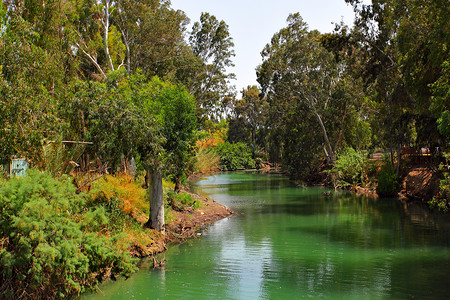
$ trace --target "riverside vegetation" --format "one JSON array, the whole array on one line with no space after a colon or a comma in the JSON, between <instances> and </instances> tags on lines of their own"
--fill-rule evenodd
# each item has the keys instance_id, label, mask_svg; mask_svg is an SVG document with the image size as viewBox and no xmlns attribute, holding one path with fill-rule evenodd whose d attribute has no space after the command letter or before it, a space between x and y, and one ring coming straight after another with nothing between
<instances>
[{"instance_id":1,"label":"riverside vegetation","mask_svg":"<svg viewBox=\"0 0 450 300\"><path fill-rule=\"evenodd\" d=\"M256 69L258 86L247 86L239 99L230 82L235 76L226 69L233 66L234 46L227 23L206 12L187 31L189 21L184 12L174 9L167 0L46 1L0 1L0 165L8 166L12 158L26 158L31 168L25 178L0 177L0 296L18 298L61 298L78 295L110 277L129 276L136 268L135 256L147 255L164 249L164 237L172 239L192 234L201 222L189 223L180 213L195 213L208 207L213 215L222 217L230 213L215 214L211 203L182 191L188 177L194 174L278 165L293 179L312 184L325 184L340 188L375 190L381 196L396 196L402 188L407 196L411 194L409 174L428 172L436 184L424 179L420 184L433 193L420 193L420 199L443 211L448 210L450 193L448 148L450 139L449 54L449 10L447 1L374 0L368 5L355 0L345 0L355 10L355 22L352 28L340 22L331 34L309 29L299 13L288 15L286 27L277 32L261 52L262 62Z\"/></svg>"}]
</instances>

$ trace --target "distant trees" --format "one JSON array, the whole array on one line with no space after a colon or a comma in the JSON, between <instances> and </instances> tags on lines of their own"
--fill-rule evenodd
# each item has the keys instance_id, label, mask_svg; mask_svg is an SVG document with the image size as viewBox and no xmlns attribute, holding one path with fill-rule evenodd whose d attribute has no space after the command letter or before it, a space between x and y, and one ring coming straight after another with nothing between
<instances>
[{"instance_id":1,"label":"distant trees","mask_svg":"<svg viewBox=\"0 0 450 300\"><path fill-rule=\"evenodd\" d=\"M291 14L287 20L288 25L273 36L272 40L262 51L263 62L257 69L257 76L262 92L259 98L269 103L263 113L268 116L263 127L267 129L266 148L272 160L281 160L293 176L306 177L315 172L324 158L330 165L336 161L336 155L348 146L357 149L371 149L378 147L389 149L392 165L398 174L401 163L401 149L405 146L437 148L444 149L448 147L449 110L448 95L448 41L449 10L446 1L415 1L403 0L389 1L377 0L368 5L359 1L347 0L354 8L356 15L355 25L351 30L343 24L337 24L334 33L321 34L316 31L309 31L299 14ZM230 120L230 133L237 137L233 129L240 117L236 113L244 102L244 96L234 107L235 116ZM240 133L248 131L252 127L248 124Z\"/></svg>"},{"instance_id":2,"label":"distant trees","mask_svg":"<svg viewBox=\"0 0 450 300\"><path fill-rule=\"evenodd\" d=\"M361 112L357 104L361 96L355 93L358 88L358 81L352 83L348 78L344 62L338 60L332 53L323 46L320 33L316 31L309 31L299 14L291 14L288 19L288 25L273 36L271 43L266 46L262 52L263 62L257 69L258 81L269 104L269 118L267 127L271 129L271 148L279 148L273 152L281 154L285 163L291 172L300 176L308 174L318 167L320 157L325 157L328 163L334 163L339 145L352 143L351 138L356 127L345 125L352 121L356 123Z\"/></svg>"},{"instance_id":3,"label":"distant trees","mask_svg":"<svg viewBox=\"0 0 450 300\"><path fill-rule=\"evenodd\" d=\"M235 142L246 142L251 144L255 147L257 145L264 149L265 144L264 132L266 131L268 104L265 98L261 97L261 91L255 86L249 86L242 91L242 99L236 100L233 103L233 108L231 112L229 123L229 129L228 140Z\"/></svg>"}]
</instances>

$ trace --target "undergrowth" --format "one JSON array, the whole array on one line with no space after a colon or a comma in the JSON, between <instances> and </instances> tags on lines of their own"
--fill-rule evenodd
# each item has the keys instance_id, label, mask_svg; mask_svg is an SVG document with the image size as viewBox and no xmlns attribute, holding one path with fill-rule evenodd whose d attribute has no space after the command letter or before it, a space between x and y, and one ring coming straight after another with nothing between
<instances>
[{"instance_id":1,"label":"undergrowth","mask_svg":"<svg viewBox=\"0 0 450 300\"><path fill-rule=\"evenodd\" d=\"M177 193L172 190L167 190L164 197L166 206L167 206L177 211L184 211L187 209L194 209L194 210L202 206L202 203L196 200L189 194L184 192L178 193Z\"/></svg>"},{"instance_id":2,"label":"undergrowth","mask_svg":"<svg viewBox=\"0 0 450 300\"><path fill-rule=\"evenodd\" d=\"M450 152L444 153L445 163L442 163L439 168L442 173L444 178L440 182L439 191L429 202L430 208L435 208L435 207L444 212L448 212L450 207Z\"/></svg>"},{"instance_id":3,"label":"undergrowth","mask_svg":"<svg viewBox=\"0 0 450 300\"><path fill-rule=\"evenodd\" d=\"M0 298L19 299L29 298L44 299L54 299L72 297L93 289L107 277L128 276L136 270L136 260L131 257L130 251L135 250L136 255L149 255L155 245L155 240L163 238L159 232L143 228L143 224L148 220L149 207L147 190L142 187L142 183L125 174L108 175L92 183L89 193L78 193L72 179L65 175L60 178L53 178L49 173L30 170L26 177L0 181ZM165 182L166 223L175 221L173 210L180 211L197 209L201 204L188 193L174 193L172 184Z\"/></svg>"},{"instance_id":4,"label":"undergrowth","mask_svg":"<svg viewBox=\"0 0 450 300\"><path fill-rule=\"evenodd\" d=\"M67 176L63 176L58 180L47 173L30 170L26 177L11 179L0 188L0 238L2 242L0 248L0 298L18 299L25 298L64 298L78 295L83 292L92 289L108 276L128 276L136 270L136 265L128 251L129 244L124 242L123 234L112 230L109 235L99 234L114 222L111 218L111 207L100 205L96 207L87 205L87 195L75 193L75 187Z\"/></svg>"},{"instance_id":5,"label":"undergrowth","mask_svg":"<svg viewBox=\"0 0 450 300\"><path fill-rule=\"evenodd\" d=\"M349 147L344 149L337 157L336 161L331 170L326 172L337 174L334 184L336 187L343 188L360 186L365 187L369 186L371 182L370 178L375 174L376 165L367 158L367 154L363 151L354 149Z\"/></svg>"}]
</instances>

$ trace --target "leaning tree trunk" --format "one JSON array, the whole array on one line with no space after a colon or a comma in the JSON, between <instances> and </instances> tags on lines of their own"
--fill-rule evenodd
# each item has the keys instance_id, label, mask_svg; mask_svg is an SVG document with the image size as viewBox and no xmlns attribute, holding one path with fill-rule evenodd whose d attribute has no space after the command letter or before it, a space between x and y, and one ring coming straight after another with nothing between
<instances>
[{"instance_id":1,"label":"leaning tree trunk","mask_svg":"<svg viewBox=\"0 0 450 300\"><path fill-rule=\"evenodd\" d=\"M148 185L150 200L150 214L149 219L146 224L146 227L148 227L164 233L164 224L165 226L164 217L164 205L163 196L162 177L162 173L157 170L151 170L147 171L149 183Z\"/></svg>"}]
</instances>

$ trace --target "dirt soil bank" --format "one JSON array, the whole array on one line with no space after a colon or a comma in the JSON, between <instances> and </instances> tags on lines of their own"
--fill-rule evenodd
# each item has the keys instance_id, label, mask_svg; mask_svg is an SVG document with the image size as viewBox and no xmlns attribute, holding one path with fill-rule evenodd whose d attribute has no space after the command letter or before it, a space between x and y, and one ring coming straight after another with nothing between
<instances>
[{"instance_id":1,"label":"dirt soil bank","mask_svg":"<svg viewBox=\"0 0 450 300\"><path fill-rule=\"evenodd\" d=\"M198 232L206 227L207 225L230 216L234 213L226 207L208 198L195 194L190 193L195 200L201 202L202 206L195 210L188 210L181 212L173 212L175 219L177 220L166 225L166 236L165 238L166 242L181 242L188 238L196 237Z\"/></svg>"},{"instance_id":2,"label":"dirt soil bank","mask_svg":"<svg viewBox=\"0 0 450 300\"><path fill-rule=\"evenodd\" d=\"M145 247L134 245L131 247L130 252L132 256L142 258L160 253L168 249L166 245L170 243L177 243L185 241L186 239L198 237L197 233L203 229L209 224L228 217L235 213L223 205L221 205L206 197L201 196L197 194L190 193L193 198L201 203L201 207L195 210L189 209L182 211L172 211L173 220L166 224L165 236L164 234L153 232L156 237L151 244L145 246Z\"/></svg>"},{"instance_id":3,"label":"dirt soil bank","mask_svg":"<svg viewBox=\"0 0 450 300\"><path fill-rule=\"evenodd\" d=\"M403 188L399 194L401 198L412 201L418 201L426 203L434 197L439 189L440 177L440 173L436 171L429 168L423 167L418 167L410 170L406 176L403 180L401 188Z\"/></svg>"}]
</instances>

